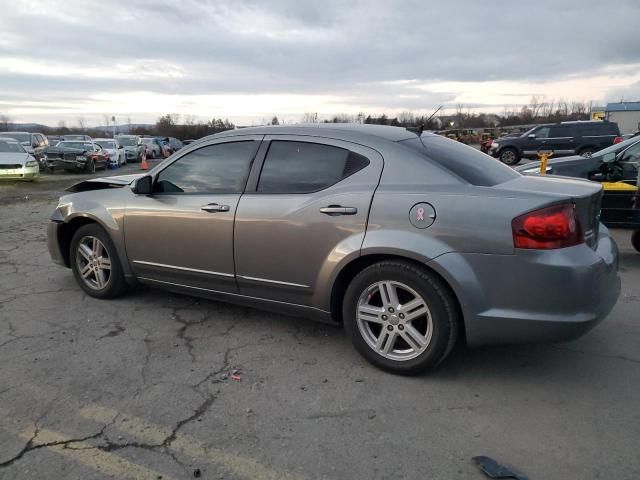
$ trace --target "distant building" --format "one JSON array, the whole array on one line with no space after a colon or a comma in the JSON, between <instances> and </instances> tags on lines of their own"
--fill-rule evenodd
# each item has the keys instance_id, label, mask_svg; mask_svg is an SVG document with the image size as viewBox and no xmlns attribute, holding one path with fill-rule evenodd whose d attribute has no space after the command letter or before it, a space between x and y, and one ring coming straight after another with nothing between
<instances>
[{"instance_id":1,"label":"distant building","mask_svg":"<svg viewBox=\"0 0 640 480\"><path fill-rule=\"evenodd\" d=\"M618 125L622 134L625 135L637 132L640 128L640 102L620 102L618 103L608 103L605 109L606 114L605 118L612 122L616 122Z\"/></svg>"},{"instance_id":2,"label":"distant building","mask_svg":"<svg viewBox=\"0 0 640 480\"><path fill-rule=\"evenodd\" d=\"M606 117L606 107L604 106L594 106L591 108L590 115L590 120L604 120Z\"/></svg>"}]
</instances>

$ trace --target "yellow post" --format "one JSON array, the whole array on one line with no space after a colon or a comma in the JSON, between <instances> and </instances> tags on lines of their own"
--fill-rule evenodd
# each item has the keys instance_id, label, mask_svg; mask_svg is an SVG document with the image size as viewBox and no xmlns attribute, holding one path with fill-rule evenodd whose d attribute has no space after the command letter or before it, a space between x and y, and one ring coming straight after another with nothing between
<instances>
[{"instance_id":1,"label":"yellow post","mask_svg":"<svg viewBox=\"0 0 640 480\"><path fill-rule=\"evenodd\" d=\"M540 151L538 152L538 156L540 159L540 175L546 175L546 169L548 160L553 154L553 152L547 151Z\"/></svg>"}]
</instances>

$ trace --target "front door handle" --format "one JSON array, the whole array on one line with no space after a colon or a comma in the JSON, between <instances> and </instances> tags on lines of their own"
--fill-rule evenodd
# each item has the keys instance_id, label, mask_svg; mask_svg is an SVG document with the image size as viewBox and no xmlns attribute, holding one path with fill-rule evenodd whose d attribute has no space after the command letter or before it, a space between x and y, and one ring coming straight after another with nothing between
<instances>
[{"instance_id":1,"label":"front door handle","mask_svg":"<svg viewBox=\"0 0 640 480\"><path fill-rule=\"evenodd\" d=\"M344 207L337 205L331 205L327 207L320 208L320 212L331 216L344 215L352 215L357 214L357 208L353 207Z\"/></svg>"},{"instance_id":2,"label":"front door handle","mask_svg":"<svg viewBox=\"0 0 640 480\"><path fill-rule=\"evenodd\" d=\"M211 213L220 212L228 212L231 208L227 205L221 205L214 203L210 203L212 204L205 205L201 207L201 210Z\"/></svg>"}]
</instances>

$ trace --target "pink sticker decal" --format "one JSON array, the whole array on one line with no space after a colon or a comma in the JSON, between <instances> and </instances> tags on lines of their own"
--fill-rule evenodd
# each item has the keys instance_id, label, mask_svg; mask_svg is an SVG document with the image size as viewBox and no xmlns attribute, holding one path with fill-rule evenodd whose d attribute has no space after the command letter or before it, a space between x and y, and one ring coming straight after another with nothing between
<instances>
[{"instance_id":1,"label":"pink sticker decal","mask_svg":"<svg viewBox=\"0 0 640 480\"><path fill-rule=\"evenodd\" d=\"M417 212L417 221L424 221L424 215L425 211L424 208L420 207L422 208L418 208L416 214Z\"/></svg>"}]
</instances>

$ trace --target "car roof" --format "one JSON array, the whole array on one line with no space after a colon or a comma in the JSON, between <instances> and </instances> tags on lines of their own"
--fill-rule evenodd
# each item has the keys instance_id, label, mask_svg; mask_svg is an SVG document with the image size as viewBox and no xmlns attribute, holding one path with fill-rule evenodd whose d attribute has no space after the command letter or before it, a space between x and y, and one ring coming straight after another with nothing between
<instances>
[{"instance_id":1,"label":"car roof","mask_svg":"<svg viewBox=\"0 0 640 480\"><path fill-rule=\"evenodd\" d=\"M95 138L92 140L97 141L115 141L115 139L111 138Z\"/></svg>"},{"instance_id":2,"label":"car roof","mask_svg":"<svg viewBox=\"0 0 640 480\"><path fill-rule=\"evenodd\" d=\"M357 142L370 140L384 140L395 142L415 138L416 134L403 127L398 127L379 125L344 123L346 124L333 123L305 124L251 127L241 128L222 132L202 138L197 143L210 139L246 135L288 135L328 137ZM425 136L435 134L424 132Z\"/></svg>"},{"instance_id":3,"label":"car roof","mask_svg":"<svg viewBox=\"0 0 640 480\"><path fill-rule=\"evenodd\" d=\"M4 135L19 134L32 134L31 132L21 131L13 131L9 132L0 132L0 135L6 136Z\"/></svg>"}]
</instances>

